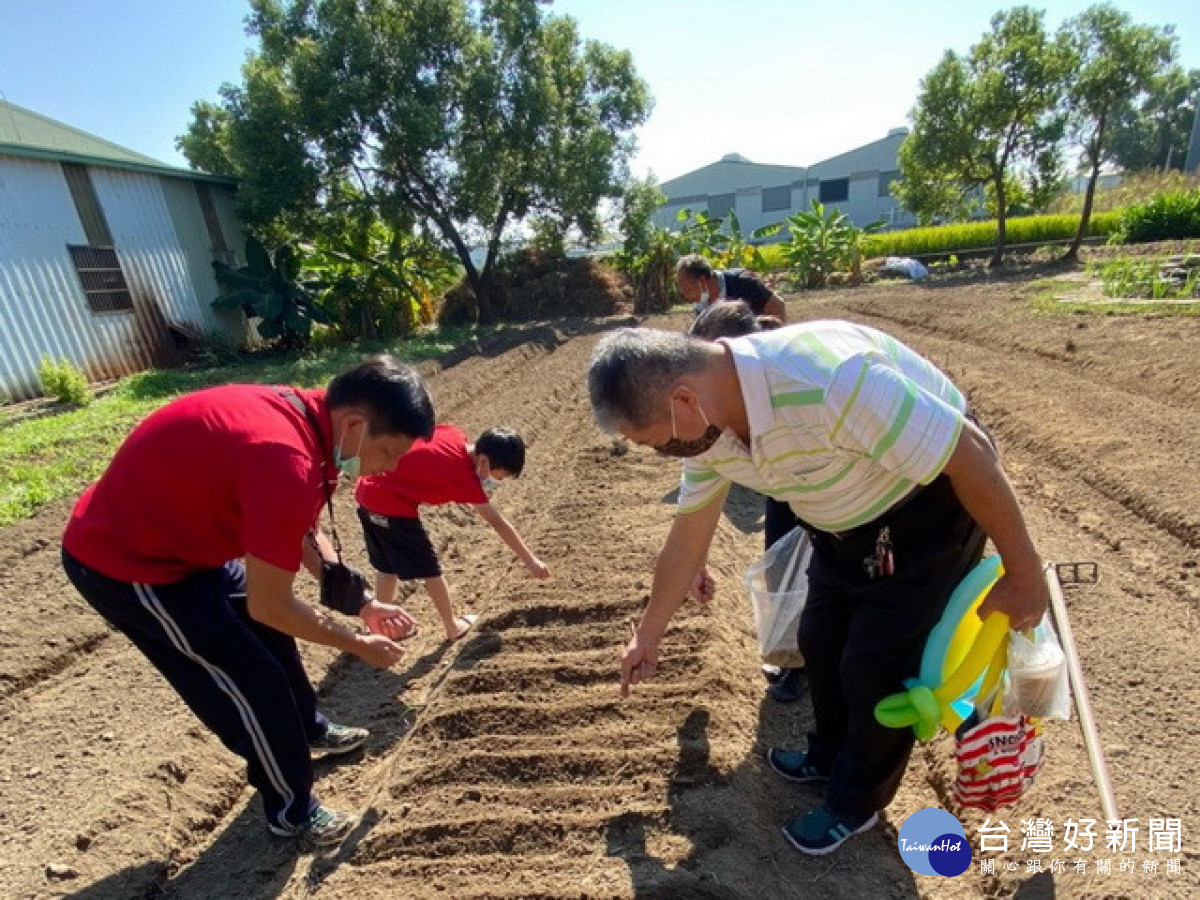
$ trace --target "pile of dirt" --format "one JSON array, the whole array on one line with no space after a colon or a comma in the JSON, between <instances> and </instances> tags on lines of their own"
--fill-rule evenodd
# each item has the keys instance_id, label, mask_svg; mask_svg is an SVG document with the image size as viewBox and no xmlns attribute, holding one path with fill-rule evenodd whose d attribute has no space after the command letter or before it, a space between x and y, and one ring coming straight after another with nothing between
<instances>
[{"instance_id":1,"label":"pile of dirt","mask_svg":"<svg viewBox=\"0 0 1200 900\"><path fill-rule=\"evenodd\" d=\"M491 308L496 318L503 321L522 322L562 317L583 316L603 317L625 313L632 309L634 290L621 273L594 257L569 258L533 249L524 249L502 258L493 277ZM464 279L445 296L439 312L438 321L445 325L474 322L480 318L479 305L470 284Z\"/></svg>"}]
</instances>

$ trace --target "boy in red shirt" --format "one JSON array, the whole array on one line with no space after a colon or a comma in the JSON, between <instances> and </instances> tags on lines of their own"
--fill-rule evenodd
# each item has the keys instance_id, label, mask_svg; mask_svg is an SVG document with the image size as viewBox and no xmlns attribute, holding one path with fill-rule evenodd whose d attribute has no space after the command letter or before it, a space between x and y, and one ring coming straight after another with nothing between
<instances>
[{"instance_id":1,"label":"boy in red shirt","mask_svg":"<svg viewBox=\"0 0 1200 900\"><path fill-rule=\"evenodd\" d=\"M318 528L318 516L339 476L388 471L416 438L431 435L435 415L425 387L414 369L380 356L334 378L326 391L229 384L176 398L141 421L120 447L102 477L77 500L63 536L63 563L68 577L91 606L134 643L224 745L247 761L248 781L260 792L269 831L318 845L336 845L351 831L355 818L322 806L313 793L312 756L352 751L367 739L367 730L332 724L319 710L296 645L297 638L336 647L382 669L396 664L403 652L397 641L414 624L403 611L368 597L361 578L330 564L333 550ZM362 619L370 632L354 631L295 597L293 581L301 565L322 577L322 602ZM348 588L336 594L327 589L336 580Z\"/></svg>"},{"instance_id":2,"label":"boy in red shirt","mask_svg":"<svg viewBox=\"0 0 1200 900\"><path fill-rule=\"evenodd\" d=\"M477 616L454 614L449 588L433 547L419 517L419 506L452 503L470 504L524 563L531 575L543 579L549 577L549 570L529 549L505 517L490 503L488 493L502 480L522 474L526 446L518 433L504 427L486 430L471 447L462 431L451 425L437 425L431 438L416 442L389 473L360 479L356 494L369 560L377 571L376 596L382 603L393 603L399 580L422 579L441 619L448 642L458 641L472 628Z\"/></svg>"}]
</instances>

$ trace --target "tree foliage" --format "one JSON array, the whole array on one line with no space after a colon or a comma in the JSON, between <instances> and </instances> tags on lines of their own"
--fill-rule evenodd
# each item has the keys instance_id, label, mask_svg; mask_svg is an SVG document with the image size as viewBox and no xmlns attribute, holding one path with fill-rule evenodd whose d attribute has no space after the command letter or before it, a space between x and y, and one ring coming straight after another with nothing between
<instances>
[{"instance_id":1,"label":"tree foliage","mask_svg":"<svg viewBox=\"0 0 1200 900\"><path fill-rule=\"evenodd\" d=\"M1015 177L1033 194L1042 192L1058 178L1065 117L1060 106L1070 58L1064 40L1051 38L1044 29L1043 12L1022 5L994 15L990 30L962 58L950 50L923 81L913 116L914 127L900 150L901 184L896 188L898 197L925 221L960 212L973 196L988 195L998 219L998 241L991 265L1000 264L1005 241L1005 222L1012 201L1011 186Z\"/></svg>"},{"instance_id":2,"label":"tree foliage","mask_svg":"<svg viewBox=\"0 0 1200 900\"><path fill-rule=\"evenodd\" d=\"M588 235L598 228L596 209L601 198L617 195L632 146L631 130L648 115L649 96L627 53L580 37L573 19L545 14L538 0L253 0L249 25L261 44L244 66L242 86L225 86L219 111L197 104L192 125L181 144L193 164L229 162L241 180L246 216L259 224L308 214L324 204L330 183L354 181L364 198L396 223L405 217L440 236L459 258L486 320L503 312L492 305L489 286L506 229L525 219L550 220ZM480 265L471 254L474 245L486 248Z\"/></svg>"},{"instance_id":3,"label":"tree foliage","mask_svg":"<svg viewBox=\"0 0 1200 900\"><path fill-rule=\"evenodd\" d=\"M1145 92L1120 107L1114 115L1111 143L1111 160L1126 171L1183 169L1200 97L1200 69L1185 71L1180 65L1172 64L1156 73Z\"/></svg>"},{"instance_id":4,"label":"tree foliage","mask_svg":"<svg viewBox=\"0 0 1200 900\"><path fill-rule=\"evenodd\" d=\"M1175 51L1173 35L1167 30L1132 24L1130 16L1106 3L1091 7L1064 25L1064 32L1072 54L1072 74L1068 84L1066 101L1071 118L1072 131L1082 150L1082 158L1089 174L1079 229L1066 256L1075 258L1086 234L1102 164L1111 156L1109 137L1113 116L1123 105L1127 106L1150 85L1155 75L1169 63Z\"/></svg>"}]
</instances>

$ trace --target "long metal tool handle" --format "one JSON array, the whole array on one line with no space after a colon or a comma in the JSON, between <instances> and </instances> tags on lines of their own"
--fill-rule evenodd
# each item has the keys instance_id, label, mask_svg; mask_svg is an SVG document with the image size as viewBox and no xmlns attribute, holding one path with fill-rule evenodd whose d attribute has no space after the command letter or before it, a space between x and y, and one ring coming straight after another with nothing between
<instances>
[{"instance_id":1,"label":"long metal tool handle","mask_svg":"<svg viewBox=\"0 0 1200 900\"><path fill-rule=\"evenodd\" d=\"M1045 576L1051 599L1051 609L1057 634L1063 649L1076 709L1094 780L1099 793L1102 810L1106 820L1120 820L1106 762L1094 718L1078 655L1077 648L1067 614L1066 604L1055 565L1051 563L1046 565Z\"/></svg>"}]
</instances>

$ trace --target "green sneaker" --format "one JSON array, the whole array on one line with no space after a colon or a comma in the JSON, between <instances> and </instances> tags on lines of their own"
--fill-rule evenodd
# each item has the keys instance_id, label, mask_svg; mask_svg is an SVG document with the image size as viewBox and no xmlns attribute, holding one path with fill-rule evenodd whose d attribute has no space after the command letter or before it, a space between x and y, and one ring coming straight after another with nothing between
<instances>
[{"instance_id":1,"label":"green sneaker","mask_svg":"<svg viewBox=\"0 0 1200 900\"><path fill-rule=\"evenodd\" d=\"M369 736L369 730L362 728L352 727L330 723L324 735L309 742L310 753L313 758L321 758L329 756L345 754L355 750L363 745Z\"/></svg>"},{"instance_id":2,"label":"green sneaker","mask_svg":"<svg viewBox=\"0 0 1200 900\"><path fill-rule=\"evenodd\" d=\"M339 845L349 834L358 821L355 816L335 811L319 804L301 825L279 825L268 822L268 828L271 833L279 837L300 838L305 845L315 847L327 847Z\"/></svg>"},{"instance_id":3,"label":"green sneaker","mask_svg":"<svg viewBox=\"0 0 1200 900\"><path fill-rule=\"evenodd\" d=\"M772 770L787 780L799 783L815 781L827 781L829 777L828 772L809 763L807 753L798 751L788 751L777 748L770 748L767 754L767 760Z\"/></svg>"},{"instance_id":4,"label":"green sneaker","mask_svg":"<svg viewBox=\"0 0 1200 900\"><path fill-rule=\"evenodd\" d=\"M790 844L802 853L813 855L824 855L834 851L851 836L867 831L878 822L878 812L866 817L857 817L847 814L836 814L823 805L789 822L783 827L783 834Z\"/></svg>"}]
</instances>

